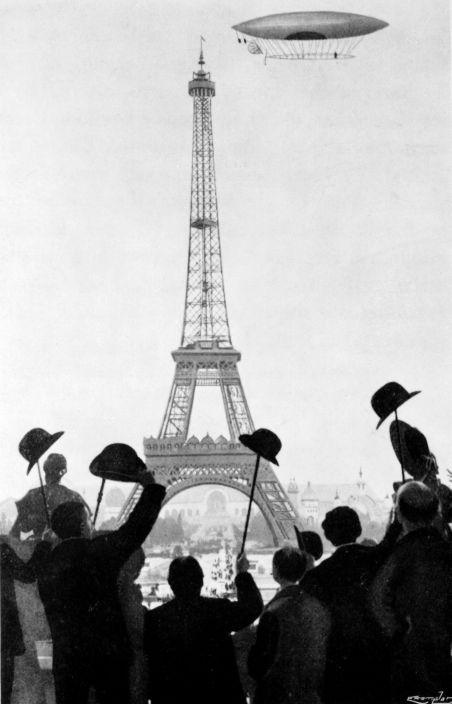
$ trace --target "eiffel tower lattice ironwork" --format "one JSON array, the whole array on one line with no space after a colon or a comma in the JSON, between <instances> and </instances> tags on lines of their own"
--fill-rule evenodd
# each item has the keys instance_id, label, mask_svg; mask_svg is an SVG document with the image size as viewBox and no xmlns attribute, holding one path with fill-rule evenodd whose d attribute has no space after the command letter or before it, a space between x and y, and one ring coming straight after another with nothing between
<instances>
[{"instance_id":1,"label":"eiffel tower lattice ironwork","mask_svg":"<svg viewBox=\"0 0 452 704\"><path fill-rule=\"evenodd\" d=\"M168 484L165 503L181 491L190 487L207 484L218 484L237 489L249 496L255 460L255 456L238 441L238 435L255 430L237 367L241 354L232 346L224 289L216 191L211 105L216 86L204 68L203 52L201 47L198 71L194 72L188 91L193 100L193 135L190 228L186 293L181 346L171 354L176 364L174 379L159 435L143 439L147 466L159 476L164 476ZM255 501L269 525L275 544L294 537L293 525L298 521L298 516L270 464L262 459L255 494ZM220 388L229 431L230 439L219 436L215 441L208 435L200 440L194 436L188 438L189 425L197 386L216 386ZM141 492L141 485L136 485L121 510L117 522L122 523L135 505Z\"/></svg>"}]
</instances>

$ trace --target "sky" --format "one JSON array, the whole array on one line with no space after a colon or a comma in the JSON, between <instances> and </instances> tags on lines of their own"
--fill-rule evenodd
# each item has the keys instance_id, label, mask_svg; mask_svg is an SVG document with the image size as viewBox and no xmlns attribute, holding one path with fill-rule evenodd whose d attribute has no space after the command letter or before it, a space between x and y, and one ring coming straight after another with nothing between
<instances>
[{"instance_id":1,"label":"sky","mask_svg":"<svg viewBox=\"0 0 452 704\"><path fill-rule=\"evenodd\" d=\"M323 0L321 6L293 0L250 0L246 2L92 0L79 2L4 0L0 10L0 101L2 261L1 290L1 413L2 475L0 498L19 497L38 482L35 470L28 476L16 445L32 426L66 433L53 449L68 456L68 486L98 485L88 471L89 462L110 442L127 442L142 454L142 438L159 432L175 367L169 353L179 345L183 315L189 216L192 104L186 89L198 57L200 35L205 36L205 59L217 91L212 107L220 225L226 295L233 345L241 351L240 374L256 427L270 427L282 438L278 475L284 484L293 476L300 484L354 481L360 469L375 491L384 496L401 473L389 440L389 422L376 431L377 417L369 405L373 392L389 380L421 393L400 409L400 417L424 431L442 471L451 466L450 395L452 380L450 303L452 296L450 229L450 87L449 2L425 0ZM367 14L389 22L388 28L364 38L351 61L267 61L249 54L230 26L267 13L322 9ZM195 407L192 429L197 435L227 433L219 395L214 400L209 389Z\"/></svg>"}]
</instances>

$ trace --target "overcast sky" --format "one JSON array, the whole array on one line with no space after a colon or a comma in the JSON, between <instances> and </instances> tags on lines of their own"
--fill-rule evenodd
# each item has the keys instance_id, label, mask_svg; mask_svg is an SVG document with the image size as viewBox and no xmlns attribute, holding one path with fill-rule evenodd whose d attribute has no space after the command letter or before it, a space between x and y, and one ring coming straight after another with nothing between
<instances>
[{"instance_id":1,"label":"overcast sky","mask_svg":"<svg viewBox=\"0 0 452 704\"><path fill-rule=\"evenodd\" d=\"M282 481L348 482L356 478L360 467L376 491L384 495L400 474L385 422L378 432L369 397L390 379L423 392L401 409L399 416L423 430L443 471L452 464L451 401L452 375L451 338L450 156L449 23L447 0L351 0L307 5L299 0L204 1L80 0L76 2L3 0L0 25L1 215L3 244L1 290L2 424L2 477L0 497L18 497L37 482L35 471L26 478L26 464L17 451L18 440L32 427L67 431L54 449L68 455L70 486L97 482L88 474L88 463L108 442L128 442L142 453L142 437L158 433L175 369L169 352L179 345L184 301L189 213L192 107L186 86L196 68L200 33L205 37L206 66L216 83L213 116L218 196L226 294L233 344L243 353L240 372L255 424L276 430L282 440L279 475ZM239 22L273 12L319 9L347 11L374 16L389 23L388 28L364 38L352 61L268 61L248 53L229 27ZM197 435L226 433L219 394L213 403L210 389L200 399L191 428Z\"/></svg>"}]
</instances>

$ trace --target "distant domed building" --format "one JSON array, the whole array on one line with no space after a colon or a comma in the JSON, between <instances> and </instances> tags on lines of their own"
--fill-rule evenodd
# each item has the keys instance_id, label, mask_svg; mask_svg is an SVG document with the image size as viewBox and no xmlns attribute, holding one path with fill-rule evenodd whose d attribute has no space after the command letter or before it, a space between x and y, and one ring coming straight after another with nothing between
<instances>
[{"instance_id":1,"label":"distant domed building","mask_svg":"<svg viewBox=\"0 0 452 704\"><path fill-rule=\"evenodd\" d=\"M308 481L305 486L300 489L293 478L287 488L288 494L302 521L306 528L310 527L319 530L326 513L337 506L348 506L356 510L360 518L363 528L371 524L375 525L386 524L391 506L391 498L380 499L363 479L363 474L360 469L358 482L349 484L319 484Z\"/></svg>"}]
</instances>

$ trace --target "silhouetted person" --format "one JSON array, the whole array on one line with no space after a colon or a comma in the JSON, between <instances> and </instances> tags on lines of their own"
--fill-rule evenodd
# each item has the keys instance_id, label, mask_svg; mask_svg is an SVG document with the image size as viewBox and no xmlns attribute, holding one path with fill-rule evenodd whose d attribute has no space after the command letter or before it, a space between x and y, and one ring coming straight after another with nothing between
<instances>
[{"instance_id":1,"label":"silhouetted person","mask_svg":"<svg viewBox=\"0 0 452 704\"><path fill-rule=\"evenodd\" d=\"M61 484L61 479L67 472L67 464L66 459L62 454L50 453L43 464L45 479L44 491L50 515L60 504L71 501L83 503L89 512L89 507L79 493ZM10 531L12 536L19 538L21 532L26 533L33 531L34 537L40 538L47 527L47 518L43 501L42 493L40 488L35 488L28 491L24 497L16 502L18 516Z\"/></svg>"},{"instance_id":2,"label":"silhouetted person","mask_svg":"<svg viewBox=\"0 0 452 704\"><path fill-rule=\"evenodd\" d=\"M245 697L240 683L232 640L230 634L251 624L259 615L263 606L262 598L251 575L247 572L249 564L245 554L236 559L237 574L235 581L237 592L237 601L233 602L226 599L202 597L203 573L198 561L191 556L175 558L169 566L168 582L174 594L174 599L148 612L145 618L145 650L149 660L150 697L153 704L180 704L185 701L201 704L245 704Z\"/></svg>"},{"instance_id":3,"label":"silhouetted person","mask_svg":"<svg viewBox=\"0 0 452 704\"><path fill-rule=\"evenodd\" d=\"M291 547L285 547L274 553L272 575L280 587L276 595L266 606L258 624L256 643L251 649L248 662L250 673L257 683L253 704L288 704L301 702L305 704L320 704L327 650L330 621L327 609L315 598L301 591L298 582L305 572L307 561L306 553Z\"/></svg>"},{"instance_id":4,"label":"silhouetted person","mask_svg":"<svg viewBox=\"0 0 452 704\"><path fill-rule=\"evenodd\" d=\"M368 602L370 586L382 559L379 547L370 547L356 543L362 531L358 514L351 507L341 506L327 512L322 525L326 538L337 548L332 555L306 574L301 583L302 589L319 599L328 609L331 617L331 630L328 647L328 659L326 671L324 695L326 704L379 704L386 701L388 683L386 658L381 646L381 639Z\"/></svg>"},{"instance_id":5,"label":"silhouetted person","mask_svg":"<svg viewBox=\"0 0 452 704\"><path fill-rule=\"evenodd\" d=\"M317 561L320 560L323 555L323 544L319 535L313 531L299 531L295 526L295 531L299 549L306 554L307 559L306 572L314 568Z\"/></svg>"},{"instance_id":6,"label":"silhouetted person","mask_svg":"<svg viewBox=\"0 0 452 704\"><path fill-rule=\"evenodd\" d=\"M157 518L165 492L163 486L157 485L149 472L142 471L136 480L144 487L139 500L126 522L116 531L91 539L91 523L89 514L84 505L76 502L63 503L51 515L51 527L61 541L53 550L43 542L37 547L33 559L37 567L39 589L51 630L53 643L53 669L57 704L86 704L90 686L95 688L98 704L125 704L128 696L128 672L131 650L118 596L118 578L121 568L129 557L144 541Z\"/></svg>"},{"instance_id":7,"label":"silhouetted person","mask_svg":"<svg viewBox=\"0 0 452 704\"><path fill-rule=\"evenodd\" d=\"M14 585L14 580L25 582L33 582L35 578L33 570L17 556L13 549L3 541L0 546L1 565L0 567L1 579L1 704L9 704L11 696L14 678L14 659L25 652L22 630L19 618Z\"/></svg>"},{"instance_id":8,"label":"silhouetted person","mask_svg":"<svg viewBox=\"0 0 452 704\"><path fill-rule=\"evenodd\" d=\"M146 608L143 604L143 596L141 588L136 582L144 565L145 557L143 549L139 548L129 558L122 568L118 580L118 589L119 599L131 650L131 658L129 670L129 693L128 704L147 704L147 662L144 652L144 620Z\"/></svg>"},{"instance_id":9,"label":"silhouetted person","mask_svg":"<svg viewBox=\"0 0 452 704\"><path fill-rule=\"evenodd\" d=\"M377 620L387 640L385 644L391 655L391 700L394 704L405 703L410 696L435 697L441 691L450 696L452 692L451 663L452 621L452 559L451 544L445 541L433 524L437 521L439 504L437 496L423 483L411 480L398 490L396 500L396 516L402 527L402 534L377 576L372 588L372 603Z\"/></svg>"}]
</instances>

